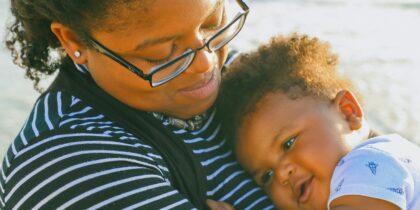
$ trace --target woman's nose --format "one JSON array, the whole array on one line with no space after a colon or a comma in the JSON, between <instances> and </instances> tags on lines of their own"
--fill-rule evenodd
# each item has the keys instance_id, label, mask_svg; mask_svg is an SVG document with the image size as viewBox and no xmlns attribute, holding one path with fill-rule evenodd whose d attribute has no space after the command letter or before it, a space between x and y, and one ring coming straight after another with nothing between
<instances>
[{"instance_id":1,"label":"woman's nose","mask_svg":"<svg viewBox=\"0 0 420 210\"><path fill-rule=\"evenodd\" d=\"M208 50L208 48L204 46L205 42L203 37L198 35L194 37L194 39L193 44L190 45L193 50L200 49L196 53L195 57L190 66L186 71L185 73L203 73L209 71L211 71L213 68L217 63L217 57L215 52L212 52Z\"/></svg>"},{"instance_id":2,"label":"woman's nose","mask_svg":"<svg viewBox=\"0 0 420 210\"><path fill-rule=\"evenodd\" d=\"M192 62L191 66L187 69L186 73L203 73L209 71L211 71L213 68L215 64L216 66L217 61L215 57L216 56L214 52L211 52L207 51L207 48L203 48L203 49L197 52L196 53L194 60Z\"/></svg>"}]
</instances>

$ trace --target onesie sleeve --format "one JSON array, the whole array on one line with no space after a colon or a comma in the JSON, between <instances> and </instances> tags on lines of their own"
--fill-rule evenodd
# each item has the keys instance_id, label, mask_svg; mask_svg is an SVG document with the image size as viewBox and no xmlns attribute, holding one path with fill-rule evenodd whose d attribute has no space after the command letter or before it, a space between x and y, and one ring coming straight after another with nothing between
<instances>
[{"instance_id":1,"label":"onesie sleeve","mask_svg":"<svg viewBox=\"0 0 420 210\"><path fill-rule=\"evenodd\" d=\"M353 151L341 159L336 167L331 181L330 190L330 195L328 201L328 209L330 209L330 204L335 199L347 195L358 195L385 200L398 206L403 210L407 210L407 194L414 190L413 189L414 181L407 169L401 164L399 160L388 153L379 149L372 147L365 147Z\"/></svg>"}]
</instances>

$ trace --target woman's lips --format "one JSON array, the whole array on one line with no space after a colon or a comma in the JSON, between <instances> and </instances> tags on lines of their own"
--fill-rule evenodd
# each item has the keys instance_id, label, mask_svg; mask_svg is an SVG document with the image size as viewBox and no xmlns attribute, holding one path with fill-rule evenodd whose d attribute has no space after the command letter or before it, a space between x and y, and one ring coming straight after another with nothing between
<instances>
[{"instance_id":1,"label":"woman's lips","mask_svg":"<svg viewBox=\"0 0 420 210\"><path fill-rule=\"evenodd\" d=\"M212 74L211 74L209 79L202 83L198 85L187 88L180 91L180 93L187 97L192 98L197 100L201 100L205 99L214 94L215 91L217 90L218 84L216 73L218 73L214 70Z\"/></svg>"},{"instance_id":2,"label":"woman's lips","mask_svg":"<svg viewBox=\"0 0 420 210\"><path fill-rule=\"evenodd\" d=\"M313 177L310 177L310 178L300 185L299 190L298 202L300 203L304 203L308 201L312 190L312 185Z\"/></svg>"}]
</instances>

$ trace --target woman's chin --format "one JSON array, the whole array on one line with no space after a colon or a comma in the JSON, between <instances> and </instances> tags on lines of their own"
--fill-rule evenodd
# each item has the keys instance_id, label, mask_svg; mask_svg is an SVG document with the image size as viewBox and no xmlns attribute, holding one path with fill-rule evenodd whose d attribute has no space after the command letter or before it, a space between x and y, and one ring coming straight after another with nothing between
<instances>
[{"instance_id":1,"label":"woman's chin","mask_svg":"<svg viewBox=\"0 0 420 210\"><path fill-rule=\"evenodd\" d=\"M194 104L194 106L192 106L192 103L190 106L186 106L180 113L175 114L174 118L175 117L182 119L190 119L195 116L203 113L209 109L214 103L217 97L216 93L215 95L211 97Z\"/></svg>"}]
</instances>

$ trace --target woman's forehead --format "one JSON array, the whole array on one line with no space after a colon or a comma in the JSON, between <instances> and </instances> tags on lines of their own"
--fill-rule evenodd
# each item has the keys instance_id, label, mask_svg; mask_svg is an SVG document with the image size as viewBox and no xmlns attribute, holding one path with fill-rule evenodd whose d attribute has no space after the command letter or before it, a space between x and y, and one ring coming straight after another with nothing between
<instances>
[{"instance_id":1,"label":"woman's forehead","mask_svg":"<svg viewBox=\"0 0 420 210\"><path fill-rule=\"evenodd\" d=\"M109 8L103 24L111 25L108 27L103 27L112 30L110 31L125 29L135 26L145 28L154 26L158 24L162 27L164 23L183 18L199 18L208 15L216 10L216 8L223 4L224 0L143 0L139 1L130 1L130 3L124 4L115 4Z\"/></svg>"},{"instance_id":2,"label":"woman's forehead","mask_svg":"<svg viewBox=\"0 0 420 210\"><path fill-rule=\"evenodd\" d=\"M109 28L112 30L106 31L92 31L92 35L100 41L106 43L113 40L118 40L122 37L129 39L131 43L136 43L140 44L146 41L150 42L150 39L155 39L180 36L187 31L192 31L201 24L209 17L216 14L223 6L224 0L147 0L146 2L137 4L117 6L108 17L108 19L103 23L108 25L102 28ZM117 45L116 48L123 48L123 46ZM114 49L112 46L107 46Z\"/></svg>"}]
</instances>

